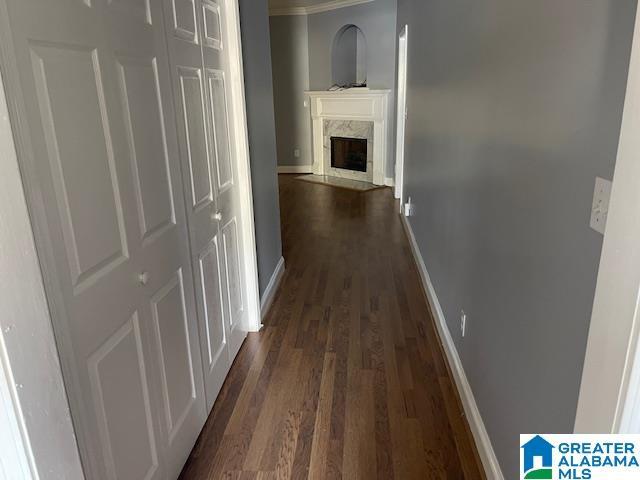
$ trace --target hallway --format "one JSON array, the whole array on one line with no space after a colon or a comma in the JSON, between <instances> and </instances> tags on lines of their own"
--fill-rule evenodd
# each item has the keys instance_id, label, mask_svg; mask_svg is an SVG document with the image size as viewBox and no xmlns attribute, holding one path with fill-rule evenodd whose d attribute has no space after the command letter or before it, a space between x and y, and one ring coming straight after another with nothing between
<instances>
[{"instance_id":1,"label":"hallway","mask_svg":"<svg viewBox=\"0 0 640 480\"><path fill-rule=\"evenodd\" d=\"M316 479L479 479L484 478L454 386L444 359L390 188L361 193L297 181L294 175L280 175L280 204L286 273L262 331L248 336L219 395L214 408L180 477L184 479L266 479L305 478Z\"/></svg>"}]
</instances>

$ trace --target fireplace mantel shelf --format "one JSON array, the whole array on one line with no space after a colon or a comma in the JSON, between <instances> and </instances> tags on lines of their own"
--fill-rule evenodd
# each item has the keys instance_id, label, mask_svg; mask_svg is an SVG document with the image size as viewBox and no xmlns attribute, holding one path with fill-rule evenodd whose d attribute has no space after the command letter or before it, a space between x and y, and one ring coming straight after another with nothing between
<instances>
[{"instance_id":1,"label":"fireplace mantel shelf","mask_svg":"<svg viewBox=\"0 0 640 480\"><path fill-rule=\"evenodd\" d=\"M374 126L373 165L373 183L377 185L383 185L385 180L384 176L388 152L389 121L390 99L391 90L359 88L330 91L308 91L304 93L310 98L311 115L313 122L313 173L321 175L327 174L329 166L324 154L324 120L356 120L373 122Z\"/></svg>"},{"instance_id":2,"label":"fireplace mantel shelf","mask_svg":"<svg viewBox=\"0 0 640 480\"><path fill-rule=\"evenodd\" d=\"M304 91L305 94L310 96L341 95L387 95L392 91L388 89L379 89L357 88L350 88L352 89L334 90L319 90Z\"/></svg>"}]
</instances>

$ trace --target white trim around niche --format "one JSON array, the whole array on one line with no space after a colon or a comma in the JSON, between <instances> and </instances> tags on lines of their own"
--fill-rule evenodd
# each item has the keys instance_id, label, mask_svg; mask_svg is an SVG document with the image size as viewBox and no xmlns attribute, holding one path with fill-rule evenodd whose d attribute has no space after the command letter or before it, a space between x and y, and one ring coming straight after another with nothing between
<instances>
[{"instance_id":1,"label":"white trim around niche","mask_svg":"<svg viewBox=\"0 0 640 480\"><path fill-rule=\"evenodd\" d=\"M337 9L373 2L375 0L332 0L315 5L298 7L293 6L291 7L279 7L269 9L269 16L280 16L303 15L307 15L325 12Z\"/></svg>"}]
</instances>

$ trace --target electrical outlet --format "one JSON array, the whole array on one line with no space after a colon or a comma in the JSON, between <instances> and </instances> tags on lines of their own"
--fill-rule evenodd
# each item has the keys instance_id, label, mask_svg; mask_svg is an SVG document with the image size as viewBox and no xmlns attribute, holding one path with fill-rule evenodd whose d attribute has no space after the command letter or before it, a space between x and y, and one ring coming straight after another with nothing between
<instances>
[{"instance_id":1,"label":"electrical outlet","mask_svg":"<svg viewBox=\"0 0 640 480\"><path fill-rule=\"evenodd\" d=\"M295 158L299 158L300 156L300 149L294 149L294 156Z\"/></svg>"},{"instance_id":2,"label":"electrical outlet","mask_svg":"<svg viewBox=\"0 0 640 480\"><path fill-rule=\"evenodd\" d=\"M409 217L413 216L414 212L414 206L411 200L411 197L408 197L407 202L408 203L405 203L404 211L405 217Z\"/></svg>"},{"instance_id":3,"label":"electrical outlet","mask_svg":"<svg viewBox=\"0 0 640 480\"><path fill-rule=\"evenodd\" d=\"M604 234L605 230L608 213L612 182L607 180L596 176L590 223L590 227L599 233Z\"/></svg>"},{"instance_id":4,"label":"electrical outlet","mask_svg":"<svg viewBox=\"0 0 640 480\"><path fill-rule=\"evenodd\" d=\"M466 322L467 316L463 309L461 312L461 333L463 338L465 335L466 326Z\"/></svg>"}]
</instances>

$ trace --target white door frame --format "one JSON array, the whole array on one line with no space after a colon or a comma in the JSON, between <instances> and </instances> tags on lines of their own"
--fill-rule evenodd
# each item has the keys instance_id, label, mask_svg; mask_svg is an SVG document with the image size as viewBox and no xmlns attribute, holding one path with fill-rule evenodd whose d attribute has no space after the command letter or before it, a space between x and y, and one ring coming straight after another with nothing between
<instances>
[{"instance_id":1,"label":"white door frame","mask_svg":"<svg viewBox=\"0 0 640 480\"><path fill-rule=\"evenodd\" d=\"M638 133L640 129L640 11L636 18L626 94L608 217L603 243L575 424L575 432L611 433L628 432L633 429L638 433L640 406L640 365L637 348L640 319L638 304L640 289L640 137Z\"/></svg>"},{"instance_id":2,"label":"white door frame","mask_svg":"<svg viewBox=\"0 0 640 480\"><path fill-rule=\"evenodd\" d=\"M256 243L250 163L247 119L241 38L239 4L238 0L226 0L227 4L226 15L227 28L229 33L230 77L231 106L233 113L235 151L238 156L239 186L241 203L242 239L242 252L246 255L244 263L244 274L245 288L247 295L248 321L247 330L257 332L262 328L257 263L257 248Z\"/></svg>"},{"instance_id":3,"label":"white door frame","mask_svg":"<svg viewBox=\"0 0 640 480\"><path fill-rule=\"evenodd\" d=\"M407 113L406 101L407 93L407 72L408 50L408 25L405 25L402 30L399 36L398 52L397 105L396 111L397 117L395 177L395 198L400 199L400 208L402 212L404 197L404 171L405 149L405 132Z\"/></svg>"},{"instance_id":4,"label":"white door frame","mask_svg":"<svg viewBox=\"0 0 640 480\"><path fill-rule=\"evenodd\" d=\"M13 409L12 416L17 421L33 479L37 477L37 472L46 472L46 478L80 479L84 476L72 421L60 363L65 359L59 357L52 326L55 321L48 308L46 282L47 262L39 261L39 255L47 255L46 235L31 223L31 216L43 219L42 199L36 186L33 157L16 64L6 1L0 0L0 71L3 76L4 88L0 80L0 225L0 303L4 312L0 317L0 355L5 356L2 365L10 381L15 382L12 388ZM245 256L243 275L248 313L247 331L258 331L261 326L256 247L246 114L238 0L223 0L228 2L226 21L230 39L228 47L231 62L230 101L233 114L242 214L242 251ZM13 277L5 274L18 272Z\"/></svg>"},{"instance_id":5,"label":"white door frame","mask_svg":"<svg viewBox=\"0 0 640 480\"><path fill-rule=\"evenodd\" d=\"M71 479L84 478L56 346L26 202L2 78L0 74L0 303L2 310L0 317L0 448L2 452L0 463L0 478L3 472L10 479L66 478ZM0 2L0 66L6 66L7 35L5 3Z\"/></svg>"}]
</instances>

